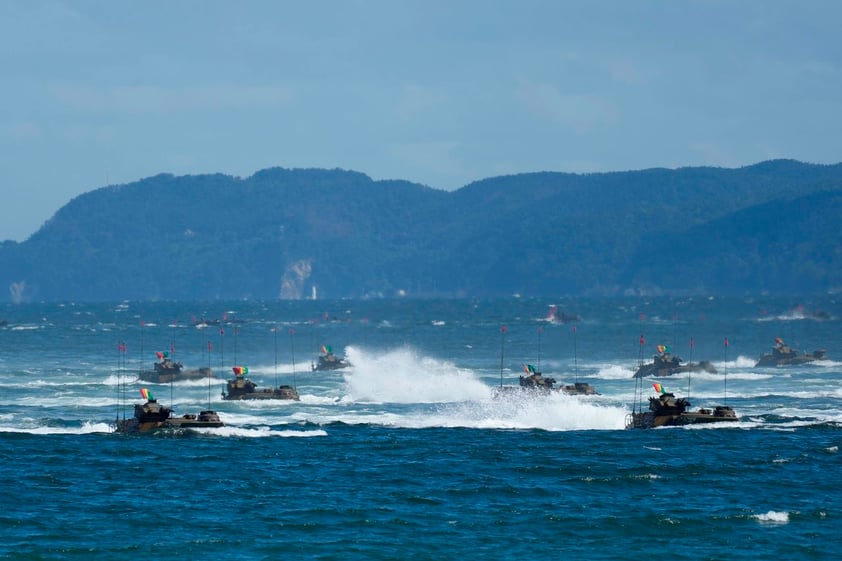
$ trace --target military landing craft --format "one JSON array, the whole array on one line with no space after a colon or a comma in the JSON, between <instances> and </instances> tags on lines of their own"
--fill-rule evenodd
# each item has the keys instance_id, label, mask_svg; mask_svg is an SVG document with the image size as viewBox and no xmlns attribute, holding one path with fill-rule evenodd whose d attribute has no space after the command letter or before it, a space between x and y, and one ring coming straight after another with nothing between
<instances>
[{"instance_id":1,"label":"military landing craft","mask_svg":"<svg viewBox=\"0 0 842 561\"><path fill-rule=\"evenodd\" d=\"M117 420L116 427L116 432L126 434L148 433L168 429L207 428L216 428L224 426L217 413L211 410L201 411L198 415L192 414L186 414L180 417L176 417L171 409L158 403L152 395L146 388L141 388L141 394L147 401L143 404L134 404L134 417L130 419Z\"/></svg>"},{"instance_id":2,"label":"military landing craft","mask_svg":"<svg viewBox=\"0 0 842 561\"><path fill-rule=\"evenodd\" d=\"M638 428L643 429L670 426L723 422L734 422L740 420L730 406L717 406L713 409L700 408L695 411L687 411L692 406L687 398L676 398L674 394L663 390L662 384L652 384L660 395L649 398L649 411L635 411L628 415L626 422L626 429Z\"/></svg>"},{"instance_id":3,"label":"military landing craft","mask_svg":"<svg viewBox=\"0 0 842 561\"><path fill-rule=\"evenodd\" d=\"M333 352L331 346L325 345L321 347L322 353L318 358L317 363L311 363L311 369L314 371L326 371L347 368L353 365L344 357L337 357Z\"/></svg>"},{"instance_id":4,"label":"military landing craft","mask_svg":"<svg viewBox=\"0 0 842 561\"><path fill-rule=\"evenodd\" d=\"M174 381L189 380L208 378L215 378L210 367L202 367L198 369L183 370L183 363L172 360L167 353L157 352L156 354L158 361L154 363L154 369L141 371L138 375L139 379L144 381L156 383L169 383Z\"/></svg>"},{"instance_id":5,"label":"military landing craft","mask_svg":"<svg viewBox=\"0 0 842 561\"><path fill-rule=\"evenodd\" d=\"M826 350L816 350L808 354L801 354L787 346L781 338L776 338L774 346L771 353L767 354L763 354L755 365L755 367L780 366L798 365L826 359Z\"/></svg>"},{"instance_id":6,"label":"military landing craft","mask_svg":"<svg viewBox=\"0 0 842 561\"><path fill-rule=\"evenodd\" d=\"M669 376L677 373L690 372L701 372L716 373L717 371L711 362L705 361L684 363L679 356L670 354L669 347L660 344L657 348L658 354L653 355L653 363L641 364L633 376L636 378L652 376L658 377Z\"/></svg>"},{"instance_id":7,"label":"military landing craft","mask_svg":"<svg viewBox=\"0 0 842 561\"><path fill-rule=\"evenodd\" d=\"M539 392L543 393L560 392L569 395L599 395L595 388L590 384L578 381L572 384L557 386L554 378L548 377L537 371L534 366L525 363L523 367L525 375L519 376L519 386L502 386L498 388L503 394L515 392Z\"/></svg>"},{"instance_id":8,"label":"military landing craft","mask_svg":"<svg viewBox=\"0 0 842 561\"><path fill-rule=\"evenodd\" d=\"M291 400L298 401L300 398L298 392L293 386L287 385L281 385L276 388L267 388L258 390L257 385L245 376L248 372L248 367L236 366L232 368L235 378L228 381L226 385L226 390L222 390L222 400L263 400L268 399Z\"/></svg>"}]
</instances>

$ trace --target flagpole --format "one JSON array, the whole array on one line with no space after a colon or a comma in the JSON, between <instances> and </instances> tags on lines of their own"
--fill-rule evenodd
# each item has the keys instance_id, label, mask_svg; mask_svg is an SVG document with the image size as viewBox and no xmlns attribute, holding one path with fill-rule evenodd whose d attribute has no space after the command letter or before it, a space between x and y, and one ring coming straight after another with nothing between
<instances>
[{"instance_id":1,"label":"flagpole","mask_svg":"<svg viewBox=\"0 0 842 561\"><path fill-rule=\"evenodd\" d=\"M233 359L235 366L237 363L237 348L238 332L238 328L236 325L233 329L234 333L234 349L233 353L234 353Z\"/></svg>"},{"instance_id":2,"label":"flagpole","mask_svg":"<svg viewBox=\"0 0 842 561\"><path fill-rule=\"evenodd\" d=\"M207 357L208 371L208 409L210 409L211 395L211 356L212 344L209 339L207 342L207 349L208 353Z\"/></svg>"},{"instance_id":3,"label":"flagpole","mask_svg":"<svg viewBox=\"0 0 842 561\"><path fill-rule=\"evenodd\" d=\"M219 332L220 336L220 372L224 371L224 330L222 327Z\"/></svg>"},{"instance_id":4,"label":"flagpole","mask_svg":"<svg viewBox=\"0 0 842 561\"><path fill-rule=\"evenodd\" d=\"M141 328L140 334L141 332L140 343L140 366L139 371L143 371L143 362L144 334L145 321L141 320L140 324Z\"/></svg>"},{"instance_id":5,"label":"flagpole","mask_svg":"<svg viewBox=\"0 0 842 561\"><path fill-rule=\"evenodd\" d=\"M290 341L291 349L291 355L293 374L293 386L297 391L296 374L295 366L294 349L294 328L289 328Z\"/></svg>"},{"instance_id":6,"label":"flagpole","mask_svg":"<svg viewBox=\"0 0 842 561\"><path fill-rule=\"evenodd\" d=\"M724 355L725 359L724 368L724 405L728 406L727 405L727 361L729 342L727 337L725 337L724 342Z\"/></svg>"},{"instance_id":7,"label":"flagpole","mask_svg":"<svg viewBox=\"0 0 842 561\"><path fill-rule=\"evenodd\" d=\"M688 401L690 398L691 379L693 366L692 365L692 361L694 345L694 340L692 336L690 339L690 359L688 362L689 369L688 370L688 384L687 395Z\"/></svg>"},{"instance_id":8,"label":"flagpole","mask_svg":"<svg viewBox=\"0 0 842 561\"><path fill-rule=\"evenodd\" d=\"M123 361L123 342L119 340L118 345L118 376L117 391L118 400L117 424L119 428L120 411L122 408L121 396L121 392ZM124 414L125 417L125 411Z\"/></svg>"},{"instance_id":9,"label":"flagpole","mask_svg":"<svg viewBox=\"0 0 842 561\"><path fill-rule=\"evenodd\" d=\"M642 382L643 376L636 378L634 402L640 406L640 412L643 412L642 394L643 380ZM639 338L638 366L638 370L643 366L643 350L645 343L644 335L642 333ZM634 412L634 405L633 410Z\"/></svg>"},{"instance_id":10,"label":"flagpole","mask_svg":"<svg viewBox=\"0 0 842 561\"><path fill-rule=\"evenodd\" d=\"M500 366L500 387L503 388L503 376L504 354L504 350L505 334L507 329L505 325L502 325L500 329L501 335L501 343Z\"/></svg>"},{"instance_id":11,"label":"flagpole","mask_svg":"<svg viewBox=\"0 0 842 561\"><path fill-rule=\"evenodd\" d=\"M279 387L278 382L277 370L278 358L277 335L277 325L273 328L274 344L274 369L275 387Z\"/></svg>"},{"instance_id":12,"label":"flagpole","mask_svg":"<svg viewBox=\"0 0 842 561\"><path fill-rule=\"evenodd\" d=\"M572 326L573 337L574 359L574 383L578 383L578 374L577 353L577 347L576 340L577 330L576 326Z\"/></svg>"},{"instance_id":13,"label":"flagpole","mask_svg":"<svg viewBox=\"0 0 842 561\"><path fill-rule=\"evenodd\" d=\"M677 317L678 315L676 309L676 305L675 300L672 300L673 309L672 318L672 326L673 330L672 339L672 346L677 346Z\"/></svg>"},{"instance_id":14,"label":"flagpole","mask_svg":"<svg viewBox=\"0 0 842 561\"><path fill-rule=\"evenodd\" d=\"M175 375L172 375L170 382L170 406L174 411L173 395L173 391ZM170 350L170 354L172 357L173 364L175 362L174 351L174 343L171 338ZM177 326L177 322L173 324Z\"/></svg>"}]
</instances>

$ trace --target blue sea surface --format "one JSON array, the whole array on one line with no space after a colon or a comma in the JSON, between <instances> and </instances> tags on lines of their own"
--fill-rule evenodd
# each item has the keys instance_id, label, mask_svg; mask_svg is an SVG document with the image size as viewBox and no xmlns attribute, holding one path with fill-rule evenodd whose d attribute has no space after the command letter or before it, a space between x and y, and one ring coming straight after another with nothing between
<instances>
[{"instance_id":1,"label":"blue sea surface","mask_svg":"<svg viewBox=\"0 0 842 561\"><path fill-rule=\"evenodd\" d=\"M831 296L804 302L780 298L575 300L420 300L25 304L0 306L0 387L0 461L4 484L0 499L0 558L13 560L166 558L175 559L671 559L675 560L834 559L842 528L842 377L841 305ZM728 403L741 418L735 423L625 431L626 415L643 407L655 381L692 402L694 409ZM180 413L217 410L225 427L139 435L114 434L114 421L131 415L143 387ZM516 385L523 364L532 364L561 383L588 382L601 393L595 396L495 394L498 385ZM262 387L295 384L302 401L222 401L221 393L234 365L249 366L249 377ZM640 362L649 362L660 343L687 360L711 360L718 372L643 379L643 391L632 376ZM156 385L136 380L138 370L150 368L158 351L168 351L187 368L212 367L219 378ZM800 351L827 350L827 360L794 367L755 368L757 357L770 349L776 336ZM353 368L326 372L310 371L323 344L350 358ZM576 324L545 321L550 303L582 317ZM220 325L193 325L202 319L220 319Z\"/></svg>"}]
</instances>

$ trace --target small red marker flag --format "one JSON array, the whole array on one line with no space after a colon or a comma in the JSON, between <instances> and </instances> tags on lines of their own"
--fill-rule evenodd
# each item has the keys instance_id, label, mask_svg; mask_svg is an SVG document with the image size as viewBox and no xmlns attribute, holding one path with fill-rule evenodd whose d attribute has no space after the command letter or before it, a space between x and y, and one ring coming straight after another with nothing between
<instances>
[{"instance_id":1,"label":"small red marker flag","mask_svg":"<svg viewBox=\"0 0 842 561\"><path fill-rule=\"evenodd\" d=\"M724 346L727 347L729 346L729 342L727 336L724 340Z\"/></svg>"},{"instance_id":2,"label":"small red marker flag","mask_svg":"<svg viewBox=\"0 0 842 561\"><path fill-rule=\"evenodd\" d=\"M506 333L507 329L508 328L504 325L502 325L500 329L501 333Z\"/></svg>"}]
</instances>

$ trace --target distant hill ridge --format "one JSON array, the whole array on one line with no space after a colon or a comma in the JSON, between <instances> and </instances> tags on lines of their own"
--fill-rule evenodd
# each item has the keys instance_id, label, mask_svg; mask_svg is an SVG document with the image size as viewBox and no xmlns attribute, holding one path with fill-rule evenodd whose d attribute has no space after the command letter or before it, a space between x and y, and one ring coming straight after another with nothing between
<instances>
[{"instance_id":1,"label":"distant hill ridge","mask_svg":"<svg viewBox=\"0 0 842 561\"><path fill-rule=\"evenodd\" d=\"M163 174L127 184L104 187L76 196L26 241L0 243L0 283L10 289L0 292L0 301L33 300L64 301L261 298L306 298L315 290L323 298L467 296L608 296L630 293L822 293L842 288L842 164L818 165L788 160L775 160L735 169L698 167L584 174L541 172L488 178L449 193L401 180L375 181L363 173L342 170L269 168L243 179L220 174L178 176Z\"/></svg>"}]
</instances>

